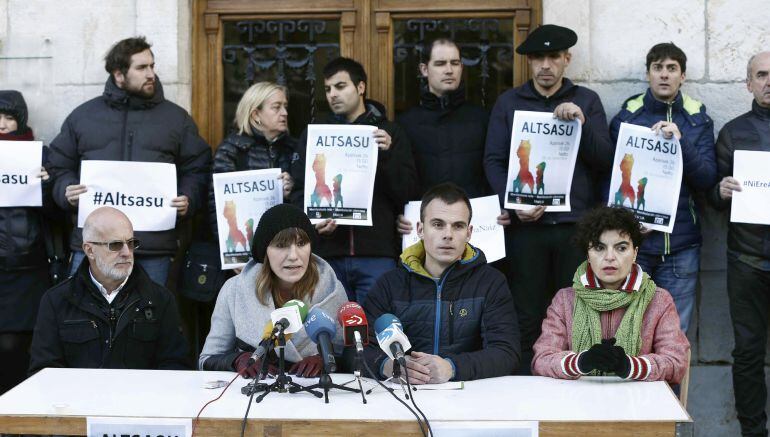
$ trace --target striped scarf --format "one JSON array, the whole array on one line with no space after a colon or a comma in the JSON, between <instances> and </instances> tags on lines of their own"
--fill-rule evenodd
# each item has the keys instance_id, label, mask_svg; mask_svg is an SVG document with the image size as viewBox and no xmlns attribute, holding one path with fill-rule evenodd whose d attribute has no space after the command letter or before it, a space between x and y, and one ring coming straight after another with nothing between
<instances>
[{"instance_id":1,"label":"striped scarf","mask_svg":"<svg viewBox=\"0 0 770 437\"><path fill-rule=\"evenodd\" d=\"M615 335L617 345L622 347L628 355L637 356L641 348L641 328L644 314L656 291L656 285L648 275L642 271L638 265L634 265L630 274L622 286L617 290L603 288L587 263L583 262L578 268L573 278L573 285L575 292L575 299L572 329L572 347L575 352L586 350L602 341L600 313L613 310L618 308L627 307L626 311Z\"/></svg>"}]
</instances>

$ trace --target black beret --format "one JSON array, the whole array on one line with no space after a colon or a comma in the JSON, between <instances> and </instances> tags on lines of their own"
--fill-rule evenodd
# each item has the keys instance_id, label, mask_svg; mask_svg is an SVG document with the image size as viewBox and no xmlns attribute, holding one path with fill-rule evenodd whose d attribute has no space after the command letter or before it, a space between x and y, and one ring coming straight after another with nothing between
<instances>
[{"instance_id":1,"label":"black beret","mask_svg":"<svg viewBox=\"0 0 770 437\"><path fill-rule=\"evenodd\" d=\"M541 52L548 52L564 50L569 48L575 45L577 41L577 34L572 30L565 27L550 24L546 24L539 27L529 34L525 41L516 48L517 54L529 54Z\"/></svg>"},{"instance_id":2,"label":"black beret","mask_svg":"<svg viewBox=\"0 0 770 437\"><path fill-rule=\"evenodd\" d=\"M298 208L289 204L279 204L269 209L262 215L260 219L252 240L251 247L252 256L255 261L262 263L266 253L266 249L275 236L281 231L288 228L298 228L302 230L307 234L311 241L311 249L315 238L316 232L314 227L304 212Z\"/></svg>"}]
</instances>

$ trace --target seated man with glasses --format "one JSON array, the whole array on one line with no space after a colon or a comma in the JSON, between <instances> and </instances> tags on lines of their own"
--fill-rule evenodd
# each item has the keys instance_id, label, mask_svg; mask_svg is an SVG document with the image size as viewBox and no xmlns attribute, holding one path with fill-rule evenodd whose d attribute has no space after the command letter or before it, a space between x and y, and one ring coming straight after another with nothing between
<instances>
[{"instance_id":1,"label":"seated man with glasses","mask_svg":"<svg viewBox=\"0 0 770 437\"><path fill-rule=\"evenodd\" d=\"M180 321L174 297L167 289L151 280L140 265L134 264L134 250L141 244L134 236L132 224L126 215L114 208L102 207L92 212L84 222L82 247L86 257L72 277L47 291L41 301L30 352L30 375L46 367L160 369L190 369L187 343L181 332Z\"/></svg>"}]
</instances>

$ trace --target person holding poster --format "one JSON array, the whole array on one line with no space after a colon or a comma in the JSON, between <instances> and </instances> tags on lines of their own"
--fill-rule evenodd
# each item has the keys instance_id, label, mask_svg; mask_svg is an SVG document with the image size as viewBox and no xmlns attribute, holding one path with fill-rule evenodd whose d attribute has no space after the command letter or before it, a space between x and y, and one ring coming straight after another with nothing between
<instances>
[{"instance_id":1,"label":"person holding poster","mask_svg":"<svg viewBox=\"0 0 770 437\"><path fill-rule=\"evenodd\" d=\"M411 352L405 359L411 384L428 384L470 380L511 375L520 363L519 333L515 308L504 275L487 264L484 252L469 244L473 229L471 222L473 213L471 203L464 191L453 183L444 183L429 189L422 198L419 221L416 226L420 240L403 251L400 258L401 266L386 273L377 280L364 306L367 318L372 323L385 313L395 315L401 322L405 333L412 345ZM374 331L370 329L370 341L365 353L371 368L382 378L390 378L393 372L393 362L379 347Z\"/></svg>"},{"instance_id":2,"label":"person holding poster","mask_svg":"<svg viewBox=\"0 0 770 437\"><path fill-rule=\"evenodd\" d=\"M294 184L289 172L292 162L298 159L296 148L296 140L288 134L288 92L287 87L270 82L259 82L248 88L238 103L234 120L235 131L230 133L217 148L213 160L213 174L250 170L260 170L272 168L281 168L280 178L286 200ZM209 191L209 206L210 222L214 235L218 235L213 186L212 184Z\"/></svg>"},{"instance_id":3,"label":"person holding poster","mask_svg":"<svg viewBox=\"0 0 770 437\"><path fill-rule=\"evenodd\" d=\"M500 223L510 222L506 229L506 251L508 262L508 280L518 313L522 336L522 374L529 374L532 355L532 346L539 335L541 323L555 290L569 285L574 271L585 256L570 243L574 234L575 224L587 210L599 203L597 178L610 171L614 150L609 138L605 113L599 96L592 90L573 83L563 75L572 58L569 48L576 44L577 36L573 30L552 24L537 27L517 49L517 53L526 55L533 80L504 93L498 99L492 111L486 139L484 165L489 183L504 205L510 156L526 155L526 146L520 151L511 148L514 114L518 111L548 112L561 121L578 120L582 130L569 194L570 210L566 212L546 212L543 205L521 210L509 211L501 217ZM548 184L548 168L533 161L529 167L535 194L540 190L540 184Z\"/></svg>"},{"instance_id":4,"label":"person holding poster","mask_svg":"<svg viewBox=\"0 0 770 437\"><path fill-rule=\"evenodd\" d=\"M371 125L377 127L372 135L378 149L371 210L373 226L338 226L335 220L327 219L315 225L320 236L317 253L329 262L348 293L349 299L363 303L370 288L380 275L394 267L400 244L400 236L396 231L396 218L410 198L411 191L417 186L416 174L409 140L398 125L387 120L385 108L380 103L366 99L367 79L365 70L357 61L347 58L338 58L329 62L324 68L326 98L333 115L326 123L345 125ZM304 207L305 191L316 189L316 182L306 180L305 173L307 164L313 165L315 160L308 162L306 157L308 132L307 128L300 137L298 151L301 159L292 167L292 176L295 181L295 188L291 195L291 202L300 207ZM335 182L330 182L323 191L327 194L336 191ZM338 183L345 184L344 179ZM361 190L367 187L356 187Z\"/></svg>"},{"instance_id":5,"label":"person holding poster","mask_svg":"<svg viewBox=\"0 0 770 437\"><path fill-rule=\"evenodd\" d=\"M679 384L687 371L689 342L679 327L679 318L672 298L666 290L658 286L636 261L643 237L641 227L634 214L627 209L604 206L587 213L579 224L576 239L587 258L575 271L572 286L558 291L547 311L542 333L534 346L535 354L532 365L534 375L563 379L576 379L582 376L612 374L625 380L654 381L665 381L671 384Z\"/></svg>"},{"instance_id":6,"label":"person holding poster","mask_svg":"<svg viewBox=\"0 0 770 437\"><path fill-rule=\"evenodd\" d=\"M728 226L727 247L727 288L735 341L732 370L735 404L743 435L767 435L767 417L765 412L767 401L767 390L764 367L768 325L768 308L770 304L770 225L731 222ZM753 94L752 106L750 111L728 122L719 133L716 144L719 183L715 184L709 193L709 199L714 206L720 209L730 208L734 191L741 191L741 182L734 177L733 159L735 151L744 150L770 152L770 51L763 51L752 56L748 61L746 84L749 92Z\"/></svg>"},{"instance_id":7,"label":"person holding poster","mask_svg":"<svg viewBox=\"0 0 770 437\"><path fill-rule=\"evenodd\" d=\"M80 195L86 192L87 187L79 182L81 160L127 161L168 163L176 166L178 196L170 200L177 213L177 221L189 217L205 202L211 162L211 149L199 135L194 121L184 109L165 99L160 81L155 73L155 61L151 46L142 36L118 41L105 56L105 69L109 75L102 95L79 106L65 119L60 132L51 143L49 166L54 181L53 196L60 208L76 213ZM151 278L162 285L166 282L172 256L178 249L178 238L176 228L165 231L137 232L143 243L136 255L137 262L143 266ZM73 251L71 273L75 273L84 256L82 249L82 229L77 228L72 231L70 245Z\"/></svg>"},{"instance_id":8,"label":"person holding poster","mask_svg":"<svg viewBox=\"0 0 770 437\"><path fill-rule=\"evenodd\" d=\"M305 214L293 205L281 204L269 209L261 216L251 246L252 258L238 275L228 280L219 293L211 321L211 328L199 359L199 369L204 370L235 371L246 377L254 377L261 367L261 359L249 364L249 359L256 347L260 344L265 326L271 323L270 313L292 299L302 300L310 310L316 306L335 318L339 309L347 300L345 290L328 263L312 252L317 241L315 229ZM286 342L285 359L293 363L288 372L299 376L317 377L321 370L322 360L315 345L304 330L299 330ZM342 351L342 331L338 330L332 341L338 353Z\"/></svg>"},{"instance_id":9,"label":"person holding poster","mask_svg":"<svg viewBox=\"0 0 770 437\"><path fill-rule=\"evenodd\" d=\"M29 361L29 349L40 299L50 285L45 240L44 214L52 210L49 176L44 167L40 167L43 191L43 207L0 207L0 362L4 370L0 373L0 394L4 393L25 379ZM33 129L27 125L28 115L26 103L21 93L14 90L1 90L0 95L0 141L34 141Z\"/></svg>"},{"instance_id":10,"label":"person holding poster","mask_svg":"<svg viewBox=\"0 0 770 437\"><path fill-rule=\"evenodd\" d=\"M703 192L711 188L716 181L716 168L713 129L713 122L706 112L705 105L683 93L680 89L686 78L686 54L673 43L660 43L650 49L646 57L647 78L649 83L648 91L628 98L619 113L611 120L610 133L614 144L618 140L621 122L647 127L667 139L676 138L680 145L682 164L682 173L676 217L672 233L652 231L640 248L638 262L657 284L669 291L674 299L680 318L682 331L687 332L695 302L697 280L699 268L701 238L698 208L693 197L696 192ZM610 200L616 200L639 211L645 209L645 188L657 181L646 178L634 178L632 173L633 157L627 155L624 163L620 165L630 176L626 185L628 192L621 194L622 185Z\"/></svg>"}]
</instances>

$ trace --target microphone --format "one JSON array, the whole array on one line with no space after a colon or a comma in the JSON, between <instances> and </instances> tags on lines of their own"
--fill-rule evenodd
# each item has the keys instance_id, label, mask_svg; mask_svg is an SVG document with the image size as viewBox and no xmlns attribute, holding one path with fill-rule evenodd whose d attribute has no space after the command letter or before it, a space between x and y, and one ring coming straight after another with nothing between
<instances>
[{"instance_id":1,"label":"microphone","mask_svg":"<svg viewBox=\"0 0 770 437\"><path fill-rule=\"evenodd\" d=\"M292 299L285 303L282 307L275 310L270 314L271 320L274 327L272 333L273 335L282 330L284 334L294 334L302 328L302 324L308 314L306 305L302 300Z\"/></svg>"},{"instance_id":2,"label":"microphone","mask_svg":"<svg viewBox=\"0 0 770 437\"><path fill-rule=\"evenodd\" d=\"M395 315L387 313L380 316L375 322L375 331L377 339L381 349L387 354L389 358L405 366L406 365L404 355L405 351L410 349L411 345L406 335L404 334L401 322Z\"/></svg>"},{"instance_id":3,"label":"microphone","mask_svg":"<svg viewBox=\"0 0 770 437\"><path fill-rule=\"evenodd\" d=\"M323 360L324 369L325 373L329 374L336 371L336 364L331 343L331 338L336 334L336 327L334 319L321 309L316 307L310 311L304 324L305 330L309 338L318 345L319 352Z\"/></svg>"},{"instance_id":4,"label":"microphone","mask_svg":"<svg viewBox=\"0 0 770 437\"><path fill-rule=\"evenodd\" d=\"M360 305L355 302L348 302L341 306L337 314L338 321L343 329L343 337L345 346L355 345L358 352L363 352L363 346L367 345L369 340L368 335L368 325L365 313Z\"/></svg>"},{"instance_id":5,"label":"microphone","mask_svg":"<svg viewBox=\"0 0 770 437\"><path fill-rule=\"evenodd\" d=\"M250 366L254 364L258 360L262 358L266 354L267 350L267 345L270 341L272 336L273 324L272 322L268 322L265 327L262 337L262 339L258 346L247 362L247 365Z\"/></svg>"}]
</instances>

